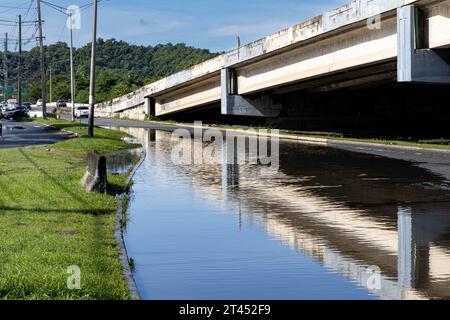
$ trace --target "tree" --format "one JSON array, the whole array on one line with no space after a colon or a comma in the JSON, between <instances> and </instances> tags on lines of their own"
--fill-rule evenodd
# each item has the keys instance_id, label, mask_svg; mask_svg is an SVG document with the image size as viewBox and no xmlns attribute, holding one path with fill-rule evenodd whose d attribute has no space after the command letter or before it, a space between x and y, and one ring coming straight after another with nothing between
<instances>
[{"instance_id":1,"label":"tree","mask_svg":"<svg viewBox=\"0 0 450 320\"><path fill-rule=\"evenodd\" d=\"M132 91L139 87L169 75L216 56L208 50L198 49L181 44L169 44L153 46L143 46L131 45L125 42L112 39L107 40L99 39L97 45L98 68L97 87L97 101L100 102L117 97ZM54 76L54 98L70 99L70 86L69 49L66 43L59 42L46 47L46 64L51 65ZM37 84L39 80L39 51L37 47L23 54L23 84L28 91L27 99L34 101L40 98L40 90ZM76 98L78 102L88 103L90 43L83 47L75 50L76 82ZM9 61L11 71L10 75L11 79L16 78L17 56L12 55Z\"/></svg>"}]
</instances>

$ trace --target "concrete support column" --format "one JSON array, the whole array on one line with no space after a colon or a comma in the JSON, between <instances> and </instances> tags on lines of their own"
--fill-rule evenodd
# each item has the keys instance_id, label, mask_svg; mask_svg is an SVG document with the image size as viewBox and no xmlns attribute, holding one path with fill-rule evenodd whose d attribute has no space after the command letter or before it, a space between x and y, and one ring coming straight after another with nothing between
<instances>
[{"instance_id":1,"label":"concrete support column","mask_svg":"<svg viewBox=\"0 0 450 320\"><path fill-rule=\"evenodd\" d=\"M231 80L230 69L226 68L221 70L221 93L222 91L221 100L221 112L223 115L227 115L232 114L232 102L230 98L231 92Z\"/></svg>"},{"instance_id":2,"label":"concrete support column","mask_svg":"<svg viewBox=\"0 0 450 320\"><path fill-rule=\"evenodd\" d=\"M265 117L278 117L282 108L281 104L275 103L269 94L258 94L242 96L238 94L236 80L231 69L227 68L221 70L221 88L222 92L221 105L221 110L223 115L237 115L242 116Z\"/></svg>"},{"instance_id":3,"label":"concrete support column","mask_svg":"<svg viewBox=\"0 0 450 320\"><path fill-rule=\"evenodd\" d=\"M428 233L434 234L433 226L426 220L422 220L420 214L414 214L411 208L398 208L398 281L402 288L417 288L426 287L430 281L430 243L432 240Z\"/></svg>"},{"instance_id":4,"label":"concrete support column","mask_svg":"<svg viewBox=\"0 0 450 320\"><path fill-rule=\"evenodd\" d=\"M112 102L110 104L110 118L113 118L114 116L114 106Z\"/></svg>"},{"instance_id":5,"label":"concrete support column","mask_svg":"<svg viewBox=\"0 0 450 320\"><path fill-rule=\"evenodd\" d=\"M155 101L153 98L149 97L145 97L144 100L145 111L148 117L148 118L155 117L156 113L155 106Z\"/></svg>"},{"instance_id":6,"label":"concrete support column","mask_svg":"<svg viewBox=\"0 0 450 320\"><path fill-rule=\"evenodd\" d=\"M450 49L433 49L421 48L421 44L424 43L421 33L421 29L423 22L419 9L412 5L398 8L397 13L398 54L398 82L412 82L433 83L450 84Z\"/></svg>"},{"instance_id":7,"label":"concrete support column","mask_svg":"<svg viewBox=\"0 0 450 320\"><path fill-rule=\"evenodd\" d=\"M397 261L398 281L402 288L412 288L413 284L414 272L414 246L412 238L412 216L410 208L399 208L398 213L398 254Z\"/></svg>"}]
</instances>

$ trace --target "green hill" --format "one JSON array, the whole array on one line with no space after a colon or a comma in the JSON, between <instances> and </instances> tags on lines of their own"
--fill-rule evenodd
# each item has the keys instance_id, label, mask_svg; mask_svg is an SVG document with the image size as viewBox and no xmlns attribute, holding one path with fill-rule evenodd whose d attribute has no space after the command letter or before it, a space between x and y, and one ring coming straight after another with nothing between
<instances>
[{"instance_id":1,"label":"green hill","mask_svg":"<svg viewBox=\"0 0 450 320\"><path fill-rule=\"evenodd\" d=\"M97 101L99 102L111 99L132 91L144 85L214 57L218 55L207 50L190 47L183 44L168 44L153 46L143 46L131 45L123 41L98 39L97 44ZM60 42L45 47L46 57L47 79L51 67L52 73L52 99L70 99L70 78L69 49L66 43ZM24 90L24 100L36 101L40 96L39 47L23 53L23 74L22 79ZM75 50L76 90L76 101L87 103L88 99L90 55L91 46L89 44L81 48ZM17 53L10 53L8 58L9 64L9 83L16 87L17 79ZM0 54L0 63L3 64L3 55ZM3 72L0 78L3 85Z\"/></svg>"}]
</instances>

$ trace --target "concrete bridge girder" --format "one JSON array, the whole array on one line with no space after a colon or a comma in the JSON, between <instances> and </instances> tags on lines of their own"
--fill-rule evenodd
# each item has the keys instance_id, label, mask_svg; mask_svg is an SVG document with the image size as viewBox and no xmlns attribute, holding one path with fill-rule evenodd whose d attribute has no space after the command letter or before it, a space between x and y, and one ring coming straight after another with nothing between
<instances>
[{"instance_id":1,"label":"concrete bridge girder","mask_svg":"<svg viewBox=\"0 0 450 320\"><path fill-rule=\"evenodd\" d=\"M167 116L222 102L221 113L225 115L243 115L261 117L277 117L283 108L275 95L298 86L307 90L324 91L386 81L403 82L450 83L450 0L431 1L427 0L370 1L358 0L348 5L255 42L145 87L122 99L116 99L104 108L111 114L129 110L132 104L145 109L148 115ZM380 28L369 28L367 18L371 16L368 4L381 5ZM423 11L424 29L418 29L415 6ZM394 70L367 70L392 63L398 64ZM424 45L417 45L418 30L424 33ZM355 79L355 73L361 73Z\"/></svg>"},{"instance_id":2,"label":"concrete bridge girder","mask_svg":"<svg viewBox=\"0 0 450 320\"><path fill-rule=\"evenodd\" d=\"M176 90L171 91L164 94L153 97L155 101L155 111L156 115L167 115L182 110L199 107L220 101L221 97L221 83L220 76L214 76L201 81L200 81L190 86Z\"/></svg>"},{"instance_id":3,"label":"concrete bridge girder","mask_svg":"<svg viewBox=\"0 0 450 320\"><path fill-rule=\"evenodd\" d=\"M415 45L415 32L418 21L415 17L415 6L407 6L398 9L397 17L388 17L382 21L383 27L378 30L367 30L365 26L353 30L338 37L343 41L330 40L324 43L302 47L268 59L234 70L227 68L222 69L221 74L222 107L221 111L223 115L232 115L262 117L278 117L282 109L282 104L278 103L268 94L251 93L264 89L282 87L303 79L313 78L317 75L332 74L344 70L348 71L366 67L372 64L398 58L397 81L404 82L450 83L450 55L447 49L417 49ZM392 72L385 72L384 76L380 74L364 76L369 80L386 79L392 79ZM349 84L326 84L317 90L330 90ZM410 73L409 78L405 78L404 68L408 69ZM405 11L412 13L405 22L404 18ZM352 79L348 83L359 83ZM410 60L406 59L407 54L411 56ZM342 39L349 37L351 41ZM405 34L405 30L411 33Z\"/></svg>"}]
</instances>

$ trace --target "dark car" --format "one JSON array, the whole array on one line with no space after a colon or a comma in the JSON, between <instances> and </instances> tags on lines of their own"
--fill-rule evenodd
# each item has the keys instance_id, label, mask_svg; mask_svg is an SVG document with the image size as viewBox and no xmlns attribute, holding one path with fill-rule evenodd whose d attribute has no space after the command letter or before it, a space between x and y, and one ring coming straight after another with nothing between
<instances>
[{"instance_id":1,"label":"dark car","mask_svg":"<svg viewBox=\"0 0 450 320\"><path fill-rule=\"evenodd\" d=\"M6 106L4 104L0 104L0 119L3 119L4 118L4 114L6 111Z\"/></svg>"},{"instance_id":2,"label":"dark car","mask_svg":"<svg viewBox=\"0 0 450 320\"><path fill-rule=\"evenodd\" d=\"M21 107L16 107L16 112L18 113L19 117L27 117L28 115L29 110L28 109L26 106L19 106Z\"/></svg>"},{"instance_id":3,"label":"dark car","mask_svg":"<svg viewBox=\"0 0 450 320\"><path fill-rule=\"evenodd\" d=\"M66 108L67 106L67 105L66 101L62 100L58 100L56 104L56 107L59 108Z\"/></svg>"},{"instance_id":4,"label":"dark car","mask_svg":"<svg viewBox=\"0 0 450 320\"><path fill-rule=\"evenodd\" d=\"M28 117L28 109L25 107L21 106L19 107L11 108L7 108L3 113L3 117L6 119L12 119L16 120L21 118Z\"/></svg>"},{"instance_id":5,"label":"dark car","mask_svg":"<svg viewBox=\"0 0 450 320\"><path fill-rule=\"evenodd\" d=\"M3 111L3 118L6 119L12 119L14 116L16 112L16 109L14 108L5 108Z\"/></svg>"},{"instance_id":6,"label":"dark car","mask_svg":"<svg viewBox=\"0 0 450 320\"><path fill-rule=\"evenodd\" d=\"M26 108L28 109L26 110L31 110L31 103L29 102L25 102L21 104L23 105L22 106Z\"/></svg>"}]
</instances>

